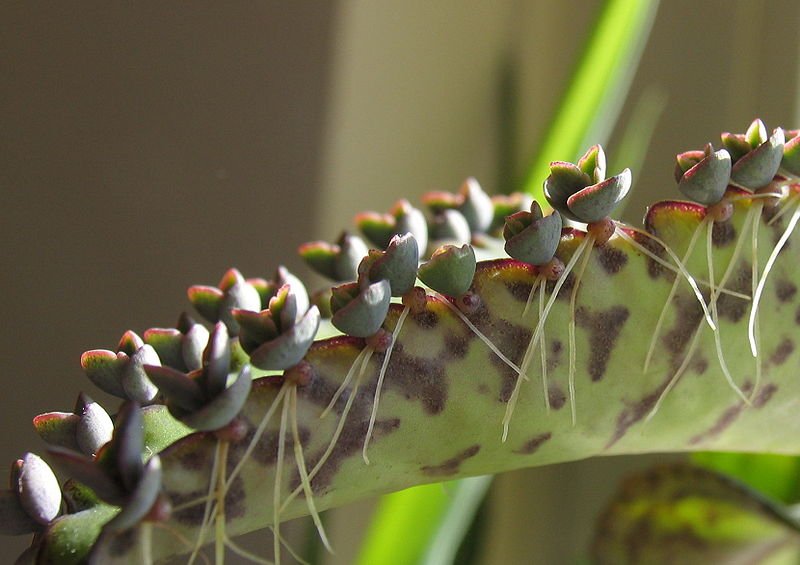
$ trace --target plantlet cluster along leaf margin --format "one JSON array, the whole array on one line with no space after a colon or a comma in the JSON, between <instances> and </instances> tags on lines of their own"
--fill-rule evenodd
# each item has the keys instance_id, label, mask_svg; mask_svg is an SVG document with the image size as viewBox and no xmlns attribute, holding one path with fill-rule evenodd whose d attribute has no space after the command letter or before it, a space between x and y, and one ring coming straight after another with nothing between
<instances>
[{"instance_id":1,"label":"plantlet cluster along leaf margin","mask_svg":"<svg viewBox=\"0 0 800 565\"><path fill-rule=\"evenodd\" d=\"M83 396L73 412L37 416L37 431L56 448L50 455L72 478L61 487L62 511L53 511L52 495L31 497L30 480L52 485L52 474L38 457L28 453L13 467L12 488L2 496L2 524L8 533L35 532L33 544L22 558L34 562L149 561L177 553L196 554L202 544L214 541L218 562L227 549L245 554L231 537L270 525L280 549L279 522L412 485L610 454L705 450L800 453L800 389L796 338L800 315L794 233L800 199L797 132L781 144L782 166L763 188L724 183L725 214L712 216L711 207L684 201L661 201L648 208L644 231L613 222L600 238L594 230L628 189L629 172L605 181L604 158L594 147L578 165L553 164L583 179L567 202L572 213L590 213L588 230L564 227L553 258L563 265L579 265L578 273L560 272L542 279L541 268L504 255L500 238L506 215L520 221L506 231L510 237L547 218L524 196L490 198L470 179L458 194L428 195L429 218L403 200L388 214L362 214L357 223L379 249L360 262L362 245L347 234L335 244L310 244L302 250L308 262L344 284L308 297L301 282L281 267L273 279L246 279L232 269L218 287L191 287L190 296L201 315L216 325L210 334L183 316L177 328L124 335L117 352L97 349L84 354L83 366L96 385L127 400L112 432L92 401ZM756 123L745 135L722 137L738 162L751 165L778 143ZM678 157L684 176L713 152ZM417 274L428 288L399 283L426 257ZM704 225L710 226L696 253L684 253ZM541 365L522 363L533 346L542 352ZM757 283L761 290L759 311L750 312ZM553 303L546 320L541 315L545 296ZM539 316L530 303L539 290ZM650 347L658 320L663 329ZM515 394L513 420L506 410ZM142 508L142 492L153 504Z\"/></svg>"}]
</instances>

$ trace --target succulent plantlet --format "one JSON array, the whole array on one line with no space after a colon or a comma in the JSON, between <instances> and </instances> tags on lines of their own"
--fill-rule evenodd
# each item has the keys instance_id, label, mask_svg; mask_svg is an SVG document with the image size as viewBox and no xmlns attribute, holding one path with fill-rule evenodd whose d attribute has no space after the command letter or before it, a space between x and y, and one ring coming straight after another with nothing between
<instances>
[{"instance_id":1,"label":"succulent plantlet","mask_svg":"<svg viewBox=\"0 0 800 565\"><path fill-rule=\"evenodd\" d=\"M259 287L265 291L268 289L267 282L262 279L245 279L237 269L231 268L223 276L217 287L195 285L189 288L187 293L190 301L201 316L211 323L224 322L230 335L236 335L239 328L231 313L233 309L260 311L262 304L262 298Z\"/></svg>"},{"instance_id":2,"label":"succulent plantlet","mask_svg":"<svg viewBox=\"0 0 800 565\"><path fill-rule=\"evenodd\" d=\"M312 269L335 282L344 282L357 280L359 263L369 250L362 239L345 231L340 236L336 243L332 244L322 241L311 242L301 245L298 251L300 255Z\"/></svg>"},{"instance_id":3,"label":"succulent plantlet","mask_svg":"<svg viewBox=\"0 0 800 565\"><path fill-rule=\"evenodd\" d=\"M208 343L209 335L208 329L185 313L181 313L175 328L151 328L145 331L143 335L144 342L152 347L158 355L162 365L183 372L187 372L199 369L202 365L202 354Z\"/></svg>"},{"instance_id":4,"label":"succulent plantlet","mask_svg":"<svg viewBox=\"0 0 800 565\"><path fill-rule=\"evenodd\" d=\"M523 313L523 317L527 314L537 289L539 290L539 319L543 326L545 288L547 280L558 280L565 266L555 255L561 237L562 223L560 214L556 211L544 218L539 202L533 201L530 206L530 211L521 211L510 215L506 218L503 234L505 241L505 251L513 258L535 267L537 273L531 288ZM535 347L532 337L524 355L512 394L508 402L503 423L503 442L507 439L510 422L519 394L519 389L532 360ZM550 411L549 392L547 382L546 340L543 329L540 338L542 344L541 351L543 397L546 409Z\"/></svg>"},{"instance_id":5,"label":"succulent plantlet","mask_svg":"<svg viewBox=\"0 0 800 565\"><path fill-rule=\"evenodd\" d=\"M33 420L33 424L36 431L43 440L50 445L58 446L78 451L89 456L94 456L101 447L111 439L114 427L111 418L101 405L94 401L86 394L80 392L73 412L49 412L36 416Z\"/></svg>"},{"instance_id":6,"label":"succulent plantlet","mask_svg":"<svg viewBox=\"0 0 800 565\"><path fill-rule=\"evenodd\" d=\"M116 352L100 349L87 351L82 354L80 362L87 377L97 386L111 395L145 404L152 402L155 398L158 391L156 387L148 378L143 365L160 365L160 360L154 348L146 343L133 331L126 331L120 340Z\"/></svg>"},{"instance_id":7,"label":"succulent plantlet","mask_svg":"<svg viewBox=\"0 0 800 565\"><path fill-rule=\"evenodd\" d=\"M429 229L431 244L440 246L446 243L457 245L469 244L472 239L472 233L469 225L462 213L455 209L445 209L433 215Z\"/></svg>"},{"instance_id":8,"label":"succulent plantlet","mask_svg":"<svg viewBox=\"0 0 800 565\"><path fill-rule=\"evenodd\" d=\"M20 535L40 532L60 513L62 496L58 481L47 463L34 453L26 453L23 458L16 461L11 465L10 486L8 490L0 490L0 532L6 535Z\"/></svg>"},{"instance_id":9,"label":"succulent plantlet","mask_svg":"<svg viewBox=\"0 0 800 565\"><path fill-rule=\"evenodd\" d=\"M428 243L428 228L426 220L422 212L413 206L404 198L395 203L388 214L382 214L375 212L362 212L356 216L355 223L370 242L380 249L386 249L393 235L402 235L410 232L414 237L419 247L419 255L424 256Z\"/></svg>"},{"instance_id":10,"label":"succulent plantlet","mask_svg":"<svg viewBox=\"0 0 800 565\"><path fill-rule=\"evenodd\" d=\"M435 250L428 261L419 266L418 278L427 286L437 293L441 302L457 315L472 332L500 359L517 373L521 372L520 368L512 361L468 318L468 314L474 313L480 306L480 297L469 291L475 274L476 266L475 250L469 245L465 244L460 247L452 245L444 245Z\"/></svg>"},{"instance_id":11,"label":"succulent plantlet","mask_svg":"<svg viewBox=\"0 0 800 565\"><path fill-rule=\"evenodd\" d=\"M205 532L205 526L211 518L211 505L214 500L216 505L213 517L216 527L215 547L218 555L223 555L226 543L225 528L225 479L230 444L242 441L246 430L240 422L235 421L250 391L252 381L248 364L243 368L230 386L227 385L231 363L231 350L229 336L225 324L218 321L207 340L207 344L202 354L200 367L186 374L175 369L164 366L145 366L148 375L165 397L168 409L175 418L196 430L214 432L217 442L204 515L204 523L201 528L190 560L194 558L201 546Z\"/></svg>"},{"instance_id":12,"label":"succulent plantlet","mask_svg":"<svg viewBox=\"0 0 800 565\"><path fill-rule=\"evenodd\" d=\"M144 442L142 413L138 404L128 400L121 408L116 418L116 426L111 440L103 446L94 458L64 448L50 447L49 453L57 465L67 474L88 487L103 501L122 508L120 512L104 525L102 532L89 557L89 562L105 562L101 556L113 542L116 536L140 526L139 535L144 563L151 563L150 526L145 520L157 506L159 518L167 519L169 512L164 501L160 501L162 474L161 458L156 453L144 464L142 457Z\"/></svg>"},{"instance_id":13,"label":"succulent plantlet","mask_svg":"<svg viewBox=\"0 0 800 565\"><path fill-rule=\"evenodd\" d=\"M586 152L576 164L564 162L551 162L550 167L551 173L544 183L545 196L551 206L569 220L587 224L586 234L557 281L550 299L538 323L532 339L535 344L540 338L544 328L544 323L561 288L580 258L582 258L573 284L570 303L569 342L570 353L569 392L571 410L574 426L576 419L574 374L575 370L575 306L582 277L593 247L605 244L615 232L615 226L609 215L628 193L631 183L630 169L624 169L619 175L605 179L606 159L601 146L595 145Z\"/></svg>"},{"instance_id":14,"label":"succulent plantlet","mask_svg":"<svg viewBox=\"0 0 800 565\"><path fill-rule=\"evenodd\" d=\"M302 301L291 284L284 284L270 300L268 309L259 313L243 310L234 310L233 314L242 329L239 338L243 348L250 356L250 363L257 368L267 371L283 371L283 383L272 405L263 417L242 457L226 481L223 474L220 479L223 488L219 489L217 508L224 504L225 496L231 485L263 434L272 416L281 407L277 469L273 494L275 563L279 563L281 546L279 525L281 504L280 493L284 452L284 443L288 425L292 431L295 458L307 504L323 543L330 551L330 545L316 509L304 458L301 440L297 430L297 387L307 385L313 377L309 367L302 360L314 339L320 323L320 315L317 306L308 307L307 294L300 283ZM221 527L223 531L217 537L230 546L230 542L225 535L223 518ZM219 560L222 550L218 541L217 550Z\"/></svg>"},{"instance_id":15,"label":"succulent plantlet","mask_svg":"<svg viewBox=\"0 0 800 565\"><path fill-rule=\"evenodd\" d=\"M515 192L508 195L500 194L491 196L491 201L494 208L493 220L489 228L488 233L494 237L502 238L507 216L517 213L530 210L534 200L530 195L518 192Z\"/></svg>"},{"instance_id":16,"label":"succulent plantlet","mask_svg":"<svg viewBox=\"0 0 800 565\"><path fill-rule=\"evenodd\" d=\"M753 296L748 323L748 337L752 354L756 359L756 363L760 365L759 342L758 311L769 274L778 256L796 227L800 217L800 188L797 184L798 179L796 174L799 149L797 131L790 131L788 144L783 129L777 128L767 140L766 127L758 120L750 128L745 138L751 150L740 158L745 164L756 171L751 175L759 182L763 182L770 172L774 175L785 175L785 180L770 185L771 178L758 187L765 197L770 198L771 194L788 188L789 197L785 202L782 209L775 213L770 221L770 225L778 220L789 211L793 211L787 226L769 256L762 273L758 276L758 264L753 262ZM754 212L759 217L765 205L760 201L754 204ZM732 142L744 146L740 136L734 136L727 138ZM757 254L757 234L753 232L753 256Z\"/></svg>"},{"instance_id":17,"label":"succulent plantlet","mask_svg":"<svg viewBox=\"0 0 800 565\"><path fill-rule=\"evenodd\" d=\"M372 250L362 260L358 268L359 279L373 283L385 280L389 282L391 296L402 298L403 308L392 332L377 379L372 411L362 450L362 458L368 464L367 448L373 432L383 383L393 349L405 321L412 308L416 311L422 311L426 299L423 290L421 297L415 284L419 262L419 247L412 233L393 236L385 251Z\"/></svg>"}]
</instances>

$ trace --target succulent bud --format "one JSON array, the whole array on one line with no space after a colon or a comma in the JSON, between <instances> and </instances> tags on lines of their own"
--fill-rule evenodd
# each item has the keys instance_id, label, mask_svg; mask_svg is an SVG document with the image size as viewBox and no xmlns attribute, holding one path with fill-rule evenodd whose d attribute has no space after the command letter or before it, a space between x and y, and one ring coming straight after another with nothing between
<instances>
[{"instance_id":1,"label":"succulent bud","mask_svg":"<svg viewBox=\"0 0 800 565\"><path fill-rule=\"evenodd\" d=\"M260 310L262 301L261 295L253 283L245 279L237 269L231 268L223 276L218 287L196 285L188 288L188 297L200 315L210 322L215 323L222 321L227 326L229 333L234 334L238 333L238 326L231 314L232 309Z\"/></svg>"},{"instance_id":2,"label":"succulent bud","mask_svg":"<svg viewBox=\"0 0 800 565\"><path fill-rule=\"evenodd\" d=\"M781 163L782 168L793 175L800 175L800 130L790 130L785 132L787 141L785 143L783 155Z\"/></svg>"},{"instance_id":3,"label":"succulent bud","mask_svg":"<svg viewBox=\"0 0 800 565\"><path fill-rule=\"evenodd\" d=\"M202 353L208 343L209 333L207 329L185 313L182 313L175 328L151 328L145 331L143 335L144 342L154 348L159 357L161 364L182 371L191 371L199 368L202 363Z\"/></svg>"},{"instance_id":4,"label":"succulent bud","mask_svg":"<svg viewBox=\"0 0 800 565\"><path fill-rule=\"evenodd\" d=\"M36 416L33 420L34 429L44 441L51 445L59 446L80 451L85 454L91 456L95 455L99 448L110 440L113 432L113 424L108 414L101 406L86 395L81 393L78 398L73 412L50 412Z\"/></svg>"},{"instance_id":5,"label":"succulent bud","mask_svg":"<svg viewBox=\"0 0 800 565\"><path fill-rule=\"evenodd\" d=\"M160 360L154 348L146 343L133 331L128 331L122 337L119 343L117 354L109 350L91 350L83 353L81 357L81 365L88 378L96 385L106 392L118 397L144 403L152 402L157 393L157 389L149 379L143 369L144 365L160 365Z\"/></svg>"},{"instance_id":6,"label":"succulent bud","mask_svg":"<svg viewBox=\"0 0 800 565\"><path fill-rule=\"evenodd\" d=\"M407 200L403 199L395 203L388 215L374 212L364 212L357 215L355 221L357 225L371 243L382 249L386 248L394 235L402 235L406 233L412 233L418 245L420 255L424 254L428 238L428 232L427 223L422 212L411 205Z\"/></svg>"},{"instance_id":7,"label":"succulent bud","mask_svg":"<svg viewBox=\"0 0 800 565\"><path fill-rule=\"evenodd\" d=\"M565 162L551 162L550 167L551 173L544 183L545 196L551 206L567 218L574 221L585 223L597 222L610 215L613 210L626 196L631 186L631 174L629 169L624 169L620 174L605 180L605 156L600 146L592 146L579 161L577 165Z\"/></svg>"},{"instance_id":8,"label":"succulent bud","mask_svg":"<svg viewBox=\"0 0 800 565\"><path fill-rule=\"evenodd\" d=\"M508 195L495 195L491 196L491 200L494 207L494 216L489 231L490 234L495 235L499 237L503 230L505 223L505 219L509 216L517 212L530 210L534 198L527 194L519 192L515 192Z\"/></svg>"},{"instance_id":9,"label":"succulent bud","mask_svg":"<svg viewBox=\"0 0 800 565\"><path fill-rule=\"evenodd\" d=\"M333 315L331 321L335 327L344 333L352 336L366 338L376 333L381 327L387 315L391 297L391 285L386 279L370 284L349 283L332 288L331 307Z\"/></svg>"},{"instance_id":10,"label":"succulent bud","mask_svg":"<svg viewBox=\"0 0 800 565\"><path fill-rule=\"evenodd\" d=\"M453 209L446 209L436 215L431 219L430 234L432 239L439 242L443 241L452 242L453 244L462 245L471 241L472 237L471 231L466 219L460 211Z\"/></svg>"},{"instance_id":11,"label":"succulent bud","mask_svg":"<svg viewBox=\"0 0 800 565\"><path fill-rule=\"evenodd\" d=\"M347 232L343 232L335 244L319 241L311 242L301 245L298 251L301 256L312 269L335 282L352 281L356 279L359 262L369 251L362 239Z\"/></svg>"},{"instance_id":12,"label":"succulent bud","mask_svg":"<svg viewBox=\"0 0 800 565\"><path fill-rule=\"evenodd\" d=\"M537 201L533 201L529 212L523 211L510 215L506 220L503 236L506 241L505 250L513 258L532 265L543 265L549 262L553 257L559 244L562 226L562 221L559 213L555 211L545 218Z\"/></svg>"},{"instance_id":13,"label":"succulent bud","mask_svg":"<svg viewBox=\"0 0 800 565\"><path fill-rule=\"evenodd\" d=\"M439 248L432 254L430 260L420 266L418 274L419 278L425 285L442 294L454 297L462 295L470 288L476 269L476 257L473 249L470 245L466 244L460 247L446 245Z\"/></svg>"},{"instance_id":14,"label":"succulent bud","mask_svg":"<svg viewBox=\"0 0 800 565\"><path fill-rule=\"evenodd\" d=\"M419 251L417 243L412 234L408 233L401 236L397 235L392 238L385 251L371 251L369 255L363 259L359 267L359 275L366 277L371 283L386 279L390 284L392 296L401 296L414 287L419 260Z\"/></svg>"},{"instance_id":15,"label":"succulent bud","mask_svg":"<svg viewBox=\"0 0 800 565\"><path fill-rule=\"evenodd\" d=\"M717 203L723 198L731 176L731 159L729 153L724 149L715 152L711 144L707 144L704 151L689 151L677 155L675 174L679 190L694 201L704 205L712 205Z\"/></svg>"},{"instance_id":16,"label":"succulent bud","mask_svg":"<svg viewBox=\"0 0 800 565\"><path fill-rule=\"evenodd\" d=\"M730 154L733 164L731 172L731 179L738 184L752 190L759 189L772 181L780 166L783 157L785 137L782 128L776 128L769 137L765 126L761 120L757 119L752 122L745 134L735 134L726 132L721 135L722 143Z\"/></svg>"}]
</instances>

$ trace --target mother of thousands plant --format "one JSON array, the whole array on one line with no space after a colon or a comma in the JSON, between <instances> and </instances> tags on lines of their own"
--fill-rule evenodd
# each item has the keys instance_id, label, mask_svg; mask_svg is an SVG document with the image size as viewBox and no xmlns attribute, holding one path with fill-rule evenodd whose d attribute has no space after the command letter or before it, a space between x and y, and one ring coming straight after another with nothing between
<instances>
[{"instance_id":1,"label":"mother of thousands plant","mask_svg":"<svg viewBox=\"0 0 800 565\"><path fill-rule=\"evenodd\" d=\"M188 298L211 329L182 313L176 327L126 333L116 349L84 352L80 363L92 383L123 401L113 416L82 392L73 411L38 415L33 424L48 447L44 458L28 452L12 465L10 489L0 492L0 525L5 534L34 534L20 563L151 562L179 553L196 562L204 545L213 544L216 563L223 563L227 549L260 563L267 561L240 548L232 537L259 528L272 527L275 563L282 561L281 521L309 514L328 545L318 512L371 495L425 483L604 455L630 453L708 450L800 454L800 382L797 378L798 270L792 236L800 217L800 134L777 129L771 134L756 120L744 135L722 134L722 146L677 155L677 186L692 201L666 200L649 206L642 230L609 218L630 189L629 169L607 179L603 148L592 146L577 163L553 162L544 184L547 204L522 195L490 197L470 178L457 194L433 193L424 197L427 213L402 200L387 214L361 213L356 222L372 248L359 237L345 231L335 243L313 242L299 247L305 262L337 285L309 295L303 283L281 266L271 279L247 278L231 268L217 286L192 286ZM600 562L635 561L614 542L636 525L635 508L621 503L606 515L593 557ZM702 495L740 510L755 508L781 527L797 529L794 520L772 506L754 506L738 487L701 475ZM655 509L678 496L657 475L643 495Z\"/></svg>"}]
</instances>

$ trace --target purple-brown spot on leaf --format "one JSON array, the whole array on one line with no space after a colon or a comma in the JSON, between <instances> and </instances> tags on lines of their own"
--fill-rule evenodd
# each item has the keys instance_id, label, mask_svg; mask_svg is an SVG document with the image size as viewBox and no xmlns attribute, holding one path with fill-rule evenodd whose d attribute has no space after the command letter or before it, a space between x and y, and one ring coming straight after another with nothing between
<instances>
[{"instance_id":1,"label":"purple-brown spot on leaf","mask_svg":"<svg viewBox=\"0 0 800 565\"><path fill-rule=\"evenodd\" d=\"M445 461L438 465L428 466L421 467L421 471L428 476L450 476L458 473L461 465L464 461L476 455L480 450L480 445L476 444L464 450L453 457Z\"/></svg>"}]
</instances>

